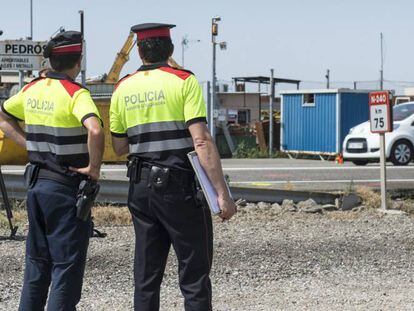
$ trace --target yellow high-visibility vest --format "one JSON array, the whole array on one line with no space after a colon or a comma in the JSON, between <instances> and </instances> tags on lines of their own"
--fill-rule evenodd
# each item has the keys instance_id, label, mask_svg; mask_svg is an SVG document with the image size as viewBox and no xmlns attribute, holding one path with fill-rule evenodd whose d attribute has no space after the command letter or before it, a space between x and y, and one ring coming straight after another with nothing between
<instances>
[{"instance_id":1,"label":"yellow high-visibility vest","mask_svg":"<svg viewBox=\"0 0 414 311\"><path fill-rule=\"evenodd\" d=\"M73 81L65 75L55 72L49 72L46 78L39 78L26 85L21 91L4 102L1 108L3 112L15 119L25 122L26 144L30 162L59 173L72 174L68 169L69 166L76 167L86 167L89 163L89 156L87 146L87 131L83 126L83 122L89 117L94 116L100 119L98 110L94 103L88 90Z\"/></svg>"},{"instance_id":2,"label":"yellow high-visibility vest","mask_svg":"<svg viewBox=\"0 0 414 311\"><path fill-rule=\"evenodd\" d=\"M110 111L110 129L113 136L118 137L127 137L129 142L129 152L149 162L173 168L184 169L189 169L190 165L186 154L194 148L192 139L187 127L195 122L206 122L206 106L199 83L191 72L173 68L163 63L150 65L143 66L135 73L124 78L119 81L112 96Z\"/></svg>"}]
</instances>

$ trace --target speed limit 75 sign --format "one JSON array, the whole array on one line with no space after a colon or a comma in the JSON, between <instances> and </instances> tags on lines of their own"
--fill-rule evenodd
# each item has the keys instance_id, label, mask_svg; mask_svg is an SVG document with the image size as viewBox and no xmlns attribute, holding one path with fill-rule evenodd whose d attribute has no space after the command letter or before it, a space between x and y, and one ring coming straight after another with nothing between
<instances>
[{"instance_id":1,"label":"speed limit 75 sign","mask_svg":"<svg viewBox=\"0 0 414 311\"><path fill-rule=\"evenodd\" d=\"M393 131L392 112L392 108L390 102L390 93L387 91L380 91L376 92L371 92L369 95L370 117L371 131L373 133L384 133Z\"/></svg>"}]
</instances>

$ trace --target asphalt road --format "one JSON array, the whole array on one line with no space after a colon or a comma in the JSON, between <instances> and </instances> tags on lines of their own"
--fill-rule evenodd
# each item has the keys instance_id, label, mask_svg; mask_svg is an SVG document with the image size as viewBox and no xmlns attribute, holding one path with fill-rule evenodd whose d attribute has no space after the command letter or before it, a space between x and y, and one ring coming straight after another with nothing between
<instances>
[{"instance_id":1,"label":"asphalt road","mask_svg":"<svg viewBox=\"0 0 414 311\"><path fill-rule=\"evenodd\" d=\"M229 177L232 186L260 187L295 190L326 191L343 190L360 185L364 185L374 188L379 188L380 184L380 173L378 164L372 164L362 167L356 166L350 163L339 165L331 161L286 159L225 159L221 161L225 172ZM388 187L391 189L414 189L414 165L403 167L395 167L390 164L387 168ZM125 176L126 172L125 165L105 165L102 170L102 177L106 179L121 180L126 180ZM23 167L15 166L2 166L3 173L23 174Z\"/></svg>"}]
</instances>

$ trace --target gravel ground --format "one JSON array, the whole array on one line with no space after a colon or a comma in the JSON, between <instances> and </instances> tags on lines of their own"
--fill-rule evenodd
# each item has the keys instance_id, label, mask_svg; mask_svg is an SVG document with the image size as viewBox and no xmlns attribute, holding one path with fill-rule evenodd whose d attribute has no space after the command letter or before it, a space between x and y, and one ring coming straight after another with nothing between
<instances>
[{"instance_id":1,"label":"gravel ground","mask_svg":"<svg viewBox=\"0 0 414 311\"><path fill-rule=\"evenodd\" d=\"M413 267L414 218L407 216L381 216L374 211L342 212L327 212L320 214L309 214L293 212L285 212L266 206L258 208L254 205L248 205L229 223L215 222L215 257L212 274L214 293L214 310L410 310L414 310L414 278ZM83 294L79 310L131 310L133 289L132 268L134 235L132 226L104 228L108 235L105 239L91 239ZM17 241L0 241L0 310L17 310L23 270L24 237ZM162 310L182 310L183 302L177 284L177 266L175 258L171 253L163 284L161 302Z\"/></svg>"}]
</instances>

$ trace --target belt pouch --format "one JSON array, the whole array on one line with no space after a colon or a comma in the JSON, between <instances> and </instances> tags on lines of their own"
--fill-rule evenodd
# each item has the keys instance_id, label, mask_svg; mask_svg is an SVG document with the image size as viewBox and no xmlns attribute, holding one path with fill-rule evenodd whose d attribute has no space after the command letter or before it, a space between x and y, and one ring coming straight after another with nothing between
<instances>
[{"instance_id":1,"label":"belt pouch","mask_svg":"<svg viewBox=\"0 0 414 311\"><path fill-rule=\"evenodd\" d=\"M167 187L169 182L170 172L169 168L163 168L156 166L152 166L151 169L149 177L149 186L153 187L155 189L159 190L163 190Z\"/></svg>"},{"instance_id":2,"label":"belt pouch","mask_svg":"<svg viewBox=\"0 0 414 311\"><path fill-rule=\"evenodd\" d=\"M26 188L31 189L35 184L37 180L39 172L40 167L38 165L32 164L27 164L26 167L24 174L24 179Z\"/></svg>"}]
</instances>

